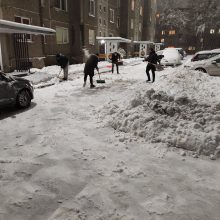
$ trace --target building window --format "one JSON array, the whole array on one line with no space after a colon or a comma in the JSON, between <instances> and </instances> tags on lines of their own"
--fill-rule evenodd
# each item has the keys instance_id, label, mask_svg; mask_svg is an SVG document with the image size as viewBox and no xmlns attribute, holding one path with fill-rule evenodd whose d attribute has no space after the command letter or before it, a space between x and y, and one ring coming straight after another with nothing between
<instances>
[{"instance_id":1,"label":"building window","mask_svg":"<svg viewBox=\"0 0 220 220\"><path fill-rule=\"evenodd\" d=\"M103 10L105 13L106 11L106 7L104 5Z\"/></svg>"},{"instance_id":2,"label":"building window","mask_svg":"<svg viewBox=\"0 0 220 220\"><path fill-rule=\"evenodd\" d=\"M106 25L106 20L104 18L103 23L105 27Z\"/></svg>"},{"instance_id":3,"label":"building window","mask_svg":"<svg viewBox=\"0 0 220 220\"><path fill-rule=\"evenodd\" d=\"M59 10L67 11L67 7L68 9L67 4L67 0L56 0L56 8L61 9Z\"/></svg>"},{"instance_id":4,"label":"building window","mask_svg":"<svg viewBox=\"0 0 220 220\"><path fill-rule=\"evenodd\" d=\"M161 33L163 35L165 35L165 31L163 29Z\"/></svg>"},{"instance_id":5,"label":"building window","mask_svg":"<svg viewBox=\"0 0 220 220\"><path fill-rule=\"evenodd\" d=\"M46 37L46 35L42 35L43 43L46 44L47 44Z\"/></svg>"},{"instance_id":6,"label":"building window","mask_svg":"<svg viewBox=\"0 0 220 220\"><path fill-rule=\"evenodd\" d=\"M139 23L139 30L141 33L142 29L142 25L143 24Z\"/></svg>"},{"instance_id":7,"label":"building window","mask_svg":"<svg viewBox=\"0 0 220 220\"><path fill-rule=\"evenodd\" d=\"M163 37L161 40L161 43L165 43L163 42L165 41Z\"/></svg>"},{"instance_id":8,"label":"building window","mask_svg":"<svg viewBox=\"0 0 220 220\"><path fill-rule=\"evenodd\" d=\"M210 29L210 34L214 34L215 33L215 29Z\"/></svg>"},{"instance_id":9,"label":"building window","mask_svg":"<svg viewBox=\"0 0 220 220\"><path fill-rule=\"evenodd\" d=\"M174 30L170 30L169 33L169 35L175 35L176 33L176 31Z\"/></svg>"},{"instance_id":10,"label":"building window","mask_svg":"<svg viewBox=\"0 0 220 220\"><path fill-rule=\"evenodd\" d=\"M100 30L99 35L100 36L102 36L102 32Z\"/></svg>"},{"instance_id":11,"label":"building window","mask_svg":"<svg viewBox=\"0 0 220 220\"><path fill-rule=\"evenodd\" d=\"M89 3L89 15L91 16L95 16L95 1L94 0L90 0Z\"/></svg>"},{"instance_id":12,"label":"building window","mask_svg":"<svg viewBox=\"0 0 220 220\"><path fill-rule=\"evenodd\" d=\"M190 51L195 50L195 47L191 46L189 46L188 49Z\"/></svg>"},{"instance_id":13,"label":"building window","mask_svg":"<svg viewBox=\"0 0 220 220\"><path fill-rule=\"evenodd\" d=\"M120 17L118 17L117 20L117 26L119 29L120 25Z\"/></svg>"},{"instance_id":14,"label":"building window","mask_svg":"<svg viewBox=\"0 0 220 220\"><path fill-rule=\"evenodd\" d=\"M91 45L95 45L95 31L90 29L89 30L89 44Z\"/></svg>"},{"instance_id":15,"label":"building window","mask_svg":"<svg viewBox=\"0 0 220 220\"><path fill-rule=\"evenodd\" d=\"M134 27L134 22L132 18L131 20L131 29L135 28Z\"/></svg>"},{"instance_id":16,"label":"building window","mask_svg":"<svg viewBox=\"0 0 220 220\"><path fill-rule=\"evenodd\" d=\"M117 7L120 8L120 0L117 0Z\"/></svg>"},{"instance_id":17,"label":"building window","mask_svg":"<svg viewBox=\"0 0 220 220\"><path fill-rule=\"evenodd\" d=\"M113 23L114 23L114 10L112 9L110 9L110 22Z\"/></svg>"},{"instance_id":18,"label":"building window","mask_svg":"<svg viewBox=\"0 0 220 220\"><path fill-rule=\"evenodd\" d=\"M45 7L45 0L41 0L41 7Z\"/></svg>"},{"instance_id":19,"label":"building window","mask_svg":"<svg viewBox=\"0 0 220 220\"><path fill-rule=\"evenodd\" d=\"M102 19L100 17L99 19L99 23L101 26L102 22Z\"/></svg>"},{"instance_id":20,"label":"building window","mask_svg":"<svg viewBox=\"0 0 220 220\"><path fill-rule=\"evenodd\" d=\"M99 7L100 13L102 10L102 5L100 5Z\"/></svg>"},{"instance_id":21,"label":"building window","mask_svg":"<svg viewBox=\"0 0 220 220\"><path fill-rule=\"evenodd\" d=\"M31 24L30 19L30 18L23 17L17 16L15 16L15 22L19 23L26 24L30 25ZM27 40L27 41L31 42L32 40L32 36L30 34L26 34Z\"/></svg>"},{"instance_id":22,"label":"building window","mask_svg":"<svg viewBox=\"0 0 220 220\"><path fill-rule=\"evenodd\" d=\"M136 1L132 0L131 5L131 10L134 11L135 7L135 2Z\"/></svg>"},{"instance_id":23,"label":"building window","mask_svg":"<svg viewBox=\"0 0 220 220\"><path fill-rule=\"evenodd\" d=\"M143 7L141 5L140 10L140 15L143 16Z\"/></svg>"},{"instance_id":24,"label":"building window","mask_svg":"<svg viewBox=\"0 0 220 220\"><path fill-rule=\"evenodd\" d=\"M67 28L60 27L56 27L56 40L57 44L68 44L69 42L69 32Z\"/></svg>"}]
</instances>

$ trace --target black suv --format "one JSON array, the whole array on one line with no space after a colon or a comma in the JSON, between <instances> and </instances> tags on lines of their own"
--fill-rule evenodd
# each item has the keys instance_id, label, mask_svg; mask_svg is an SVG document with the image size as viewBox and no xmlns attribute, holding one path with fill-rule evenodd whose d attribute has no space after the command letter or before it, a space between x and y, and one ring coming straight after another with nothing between
<instances>
[{"instance_id":1,"label":"black suv","mask_svg":"<svg viewBox=\"0 0 220 220\"><path fill-rule=\"evenodd\" d=\"M10 105L16 105L21 108L24 108L29 107L33 98L33 87L30 81L27 80L22 78L16 77L12 77L0 72L0 107L4 107Z\"/></svg>"}]
</instances>

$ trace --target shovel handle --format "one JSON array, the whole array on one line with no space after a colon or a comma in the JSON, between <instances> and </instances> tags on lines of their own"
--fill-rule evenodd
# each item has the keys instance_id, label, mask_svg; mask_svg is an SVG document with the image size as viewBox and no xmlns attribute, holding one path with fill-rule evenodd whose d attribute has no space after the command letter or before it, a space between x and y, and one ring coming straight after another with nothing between
<instances>
[{"instance_id":1,"label":"shovel handle","mask_svg":"<svg viewBox=\"0 0 220 220\"><path fill-rule=\"evenodd\" d=\"M99 70L98 68L97 72L98 71L99 78L101 81Z\"/></svg>"}]
</instances>

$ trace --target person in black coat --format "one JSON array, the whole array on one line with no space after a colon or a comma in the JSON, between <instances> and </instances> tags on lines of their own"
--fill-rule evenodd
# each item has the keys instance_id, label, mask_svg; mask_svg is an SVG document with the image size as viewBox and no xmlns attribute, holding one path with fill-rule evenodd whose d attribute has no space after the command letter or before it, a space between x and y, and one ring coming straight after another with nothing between
<instances>
[{"instance_id":1,"label":"person in black coat","mask_svg":"<svg viewBox=\"0 0 220 220\"><path fill-rule=\"evenodd\" d=\"M157 62L158 63L160 62L158 57L156 53L153 48L150 48L150 52L148 57L144 60L147 61L148 61L147 67L146 68L146 72L148 79L147 81L150 81L150 75L149 73L151 69L152 75L152 82L156 81L155 80L155 74Z\"/></svg>"},{"instance_id":2,"label":"person in black coat","mask_svg":"<svg viewBox=\"0 0 220 220\"><path fill-rule=\"evenodd\" d=\"M64 77L63 80L67 80L68 78L68 70L69 62L68 58L64 55L60 53L56 55L56 59L59 67L60 66L61 67L64 73Z\"/></svg>"},{"instance_id":3,"label":"person in black coat","mask_svg":"<svg viewBox=\"0 0 220 220\"><path fill-rule=\"evenodd\" d=\"M86 63L85 62L84 73L84 82L83 87L85 87L88 75L90 78L90 88L94 88L96 86L93 83L94 70L95 68L98 72L99 71L98 64L99 61L98 54L94 55L96 54L91 54L88 59Z\"/></svg>"},{"instance_id":4,"label":"person in black coat","mask_svg":"<svg viewBox=\"0 0 220 220\"><path fill-rule=\"evenodd\" d=\"M114 73L114 65L116 65L117 70L117 74L119 74L119 72L118 63L121 58L120 54L117 52L115 52L111 54L111 59L110 59L112 62L112 73Z\"/></svg>"}]
</instances>

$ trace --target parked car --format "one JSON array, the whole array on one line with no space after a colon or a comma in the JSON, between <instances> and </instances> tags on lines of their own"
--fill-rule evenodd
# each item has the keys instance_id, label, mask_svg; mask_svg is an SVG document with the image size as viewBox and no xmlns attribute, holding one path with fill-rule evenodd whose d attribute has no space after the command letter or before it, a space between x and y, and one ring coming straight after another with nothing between
<instances>
[{"instance_id":1,"label":"parked car","mask_svg":"<svg viewBox=\"0 0 220 220\"><path fill-rule=\"evenodd\" d=\"M158 50L160 51L156 51L157 55L163 55L164 50Z\"/></svg>"},{"instance_id":2,"label":"parked car","mask_svg":"<svg viewBox=\"0 0 220 220\"><path fill-rule=\"evenodd\" d=\"M175 48L165 48L163 51L162 55L164 56L161 60L161 65L168 66L176 66L182 64L181 61L181 56L177 49Z\"/></svg>"},{"instance_id":3,"label":"parked car","mask_svg":"<svg viewBox=\"0 0 220 220\"><path fill-rule=\"evenodd\" d=\"M219 54L220 54L220 49L212 49L214 50L209 50L201 51L197 52L192 58L191 60L192 62L201 60L205 60L215 56Z\"/></svg>"},{"instance_id":4,"label":"parked car","mask_svg":"<svg viewBox=\"0 0 220 220\"><path fill-rule=\"evenodd\" d=\"M30 81L27 80L22 78L16 77L12 77L0 72L0 107L4 107L10 105L16 105L21 108L24 108L29 107L33 98L33 87Z\"/></svg>"},{"instance_id":5,"label":"parked car","mask_svg":"<svg viewBox=\"0 0 220 220\"><path fill-rule=\"evenodd\" d=\"M218 55L217 55L208 59L194 62L191 62L184 65L186 68L190 68L191 69L196 70L207 73L212 76L220 76L220 54Z\"/></svg>"}]
</instances>

